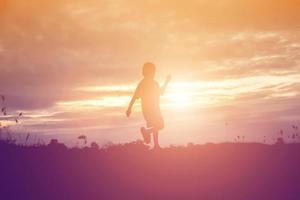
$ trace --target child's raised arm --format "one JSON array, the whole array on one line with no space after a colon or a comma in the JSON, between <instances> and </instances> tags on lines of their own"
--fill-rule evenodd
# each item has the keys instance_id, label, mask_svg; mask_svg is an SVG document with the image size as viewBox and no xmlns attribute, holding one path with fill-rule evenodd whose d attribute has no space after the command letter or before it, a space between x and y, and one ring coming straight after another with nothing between
<instances>
[{"instance_id":1,"label":"child's raised arm","mask_svg":"<svg viewBox=\"0 0 300 200\"><path fill-rule=\"evenodd\" d=\"M161 96L162 95L163 95L167 87L169 82L171 79L171 75L168 75L166 78L166 79L163 85L160 89Z\"/></svg>"}]
</instances>

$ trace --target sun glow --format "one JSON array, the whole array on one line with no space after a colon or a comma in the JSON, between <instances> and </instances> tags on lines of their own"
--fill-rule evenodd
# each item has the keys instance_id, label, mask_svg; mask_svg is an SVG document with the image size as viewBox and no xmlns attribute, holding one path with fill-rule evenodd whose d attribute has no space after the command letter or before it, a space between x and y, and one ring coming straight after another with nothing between
<instances>
[{"instance_id":1,"label":"sun glow","mask_svg":"<svg viewBox=\"0 0 300 200\"><path fill-rule=\"evenodd\" d=\"M166 93L162 98L162 108L166 108L174 110L189 110L194 107L197 106L203 107L210 105L214 103L216 103L210 96L210 95L203 92L204 90L199 87L202 84L198 84L186 82L175 82L171 84L167 90Z\"/></svg>"},{"instance_id":2,"label":"sun glow","mask_svg":"<svg viewBox=\"0 0 300 200\"><path fill-rule=\"evenodd\" d=\"M194 108L205 108L218 105L218 106L225 105L229 102L231 102L254 90L259 91L270 85L271 82L274 85L272 95L269 97L280 96L293 96L297 93L283 93L277 90L275 86L279 84L281 85L287 82L296 82L299 78L299 76L290 76L289 79L275 76L258 76L256 77L247 77L235 80L209 81L188 81L178 82L174 81L170 83L161 99L161 108L170 110L189 111ZM86 99L58 102L57 106L65 110L96 110L108 108L113 108L117 107L122 108L126 108L135 89L135 85L110 85L106 86L92 86L75 88L76 92L88 92L93 95ZM139 107L138 101L135 107Z\"/></svg>"},{"instance_id":3,"label":"sun glow","mask_svg":"<svg viewBox=\"0 0 300 200\"><path fill-rule=\"evenodd\" d=\"M192 104L191 97L193 95L179 90L172 90L168 95L167 93L165 97L166 101L167 101L165 106L174 108L179 109L183 109L188 107Z\"/></svg>"}]
</instances>

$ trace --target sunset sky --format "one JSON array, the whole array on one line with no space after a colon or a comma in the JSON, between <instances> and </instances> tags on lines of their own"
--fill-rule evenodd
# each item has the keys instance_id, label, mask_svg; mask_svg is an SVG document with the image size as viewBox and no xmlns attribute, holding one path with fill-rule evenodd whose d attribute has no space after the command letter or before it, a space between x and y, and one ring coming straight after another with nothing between
<instances>
[{"instance_id":1,"label":"sunset sky","mask_svg":"<svg viewBox=\"0 0 300 200\"><path fill-rule=\"evenodd\" d=\"M300 0L189 0L185 1L167 0L132 1L114 0L0 0L0 94L6 96L6 104L9 114L14 115L23 111L24 116L18 125L0 118L2 125L10 125L13 132L34 133L43 138L57 138L71 145L76 144L78 135L85 134L90 141L96 141L102 144L109 142L120 143L139 139L139 127L144 125L139 103L135 105L132 117L128 119L124 114L136 85L142 77L141 70L143 63L150 61L157 65L157 81L162 84L167 74L172 74L173 78L165 94L161 99L161 106L166 125L160 136L162 145L232 141L238 136L245 136L245 140L262 142L265 135L271 143L282 128L288 135L293 133L292 125L300 125Z\"/></svg>"}]
</instances>

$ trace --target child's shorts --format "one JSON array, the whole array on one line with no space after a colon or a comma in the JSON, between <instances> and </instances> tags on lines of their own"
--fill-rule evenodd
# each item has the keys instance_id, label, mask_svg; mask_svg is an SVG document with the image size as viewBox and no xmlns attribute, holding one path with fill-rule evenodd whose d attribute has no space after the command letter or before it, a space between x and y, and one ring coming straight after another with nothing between
<instances>
[{"instance_id":1,"label":"child's shorts","mask_svg":"<svg viewBox=\"0 0 300 200\"><path fill-rule=\"evenodd\" d=\"M145 114L144 112L144 117L147 124L147 127L150 128L156 128L154 129L160 130L164 128L164 121L162 116L160 112L156 112L158 113Z\"/></svg>"}]
</instances>

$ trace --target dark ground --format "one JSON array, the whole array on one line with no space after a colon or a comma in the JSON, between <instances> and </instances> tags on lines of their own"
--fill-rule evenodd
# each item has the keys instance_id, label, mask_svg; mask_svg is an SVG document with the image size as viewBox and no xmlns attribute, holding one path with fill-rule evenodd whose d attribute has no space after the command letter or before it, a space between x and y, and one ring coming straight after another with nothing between
<instances>
[{"instance_id":1,"label":"dark ground","mask_svg":"<svg viewBox=\"0 0 300 200\"><path fill-rule=\"evenodd\" d=\"M68 200L87 199L101 199L105 200L114 199L135 199L148 200L161 199L165 200L172 199L180 199L184 200L195 199L263 200L300 200L300 144L280 144L274 145L233 143L198 145L190 145L186 147L172 147L157 151L149 151L146 146L138 142L128 144L111 146L105 149L90 148L80 149L68 149L62 144L34 147L22 147L0 141L0 199L41 200L50 200L64 199Z\"/></svg>"}]
</instances>

